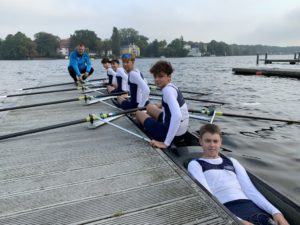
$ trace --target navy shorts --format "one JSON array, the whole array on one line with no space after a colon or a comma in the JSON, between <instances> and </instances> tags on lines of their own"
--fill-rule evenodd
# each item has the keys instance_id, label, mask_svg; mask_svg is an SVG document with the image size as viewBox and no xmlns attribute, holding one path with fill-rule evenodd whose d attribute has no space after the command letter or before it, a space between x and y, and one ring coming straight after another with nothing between
<instances>
[{"instance_id":1,"label":"navy shorts","mask_svg":"<svg viewBox=\"0 0 300 225\"><path fill-rule=\"evenodd\" d=\"M254 203L251 200L247 199L243 199L239 200L236 200L229 202L223 204L235 215L240 218L250 222L256 225L271 225L272 223L272 218L270 214L269 214L265 211L261 209Z\"/></svg>"},{"instance_id":2,"label":"navy shorts","mask_svg":"<svg viewBox=\"0 0 300 225\"><path fill-rule=\"evenodd\" d=\"M124 100L120 105L122 109L126 110L136 108L138 107L138 103L133 103L129 100Z\"/></svg>"},{"instance_id":3,"label":"navy shorts","mask_svg":"<svg viewBox=\"0 0 300 225\"><path fill-rule=\"evenodd\" d=\"M159 116L158 120L153 119L155 118L148 117L144 122L144 127L147 134L152 138L158 141L159 141L163 142L165 139L167 135L168 131L168 127L163 124L162 119L163 114L162 112Z\"/></svg>"}]
</instances>

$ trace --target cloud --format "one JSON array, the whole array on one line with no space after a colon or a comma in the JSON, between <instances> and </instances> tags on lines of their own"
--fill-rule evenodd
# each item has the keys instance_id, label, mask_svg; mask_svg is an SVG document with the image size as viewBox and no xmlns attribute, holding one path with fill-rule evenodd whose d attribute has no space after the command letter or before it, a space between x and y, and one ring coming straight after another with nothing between
<instances>
[{"instance_id":1,"label":"cloud","mask_svg":"<svg viewBox=\"0 0 300 225\"><path fill-rule=\"evenodd\" d=\"M275 2L271 0L253 0L249 1L231 0L222 1L218 0L142 0L117 0L113 1L79 0L45 0L41 1L31 0L1 0L0 17L0 38L4 38L9 34L13 34L20 31L32 38L35 33L43 31L65 38L79 29L87 29L95 31L99 37L103 39L111 37L113 25L119 28L134 28L141 34L147 36L151 40L157 39L170 41L182 35L185 40L209 42L213 39L219 41L224 41L228 43L255 44L253 43L288 45L298 43L296 38L300 35L297 23L300 15L299 11L300 3L296 0L279 0Z\"/></svg>"},{"instance_id":2,"label":"cloud","mask_svg":"<svg viewBox=\"0 0 300 225\"><path fill-rule=\"evenodd\" d=\"M299 40L300 34L299 24L300 18L300 6L298 8L291 10L285 14L281 17L273 17L268 19L268 21L262 23L251 31L240 37L240 41L244 43L253 44L278 45L282 46L286 46L295 45L300 46L300 38Z\"/></svg>"}]
</instances>

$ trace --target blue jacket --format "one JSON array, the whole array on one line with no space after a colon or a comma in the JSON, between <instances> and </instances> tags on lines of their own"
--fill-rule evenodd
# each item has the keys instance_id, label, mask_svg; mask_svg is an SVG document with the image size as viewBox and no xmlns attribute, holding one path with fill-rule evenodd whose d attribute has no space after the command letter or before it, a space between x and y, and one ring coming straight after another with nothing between
<instances>
[{"instance_id":1,"label":"blue jacket","mask_svg":"<svg viewBox=\"0 0 300 225\"><path fill-rule=\"evenodd\" d=\"M80 70L81 71L85 70L86 67L86 72L90 72L92 65L91 66L91 61L89 55L85 52L81 55L79 55L77 49L75 49L70 55L70 61L69 66L70 66L75 70L76 74L79 77L81 74Z\"/></svg>"}]
</instances>

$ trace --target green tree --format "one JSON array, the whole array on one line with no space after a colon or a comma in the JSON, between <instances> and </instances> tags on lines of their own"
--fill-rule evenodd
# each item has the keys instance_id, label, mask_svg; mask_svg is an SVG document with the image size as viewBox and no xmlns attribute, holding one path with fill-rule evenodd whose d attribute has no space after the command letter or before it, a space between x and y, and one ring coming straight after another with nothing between
<instances>
[{"instance_id":1,"label":"green tree","mask_svg":"<svg viewBox=\"0 0 300 225\"><path fill-rule=\"evenodd\" d=\"M218 42L214 40L212 40L207 46L207 52L212 55L221 56L232 55L232 50L230 46L224 42Z\"/></svg>"},{"instance_id":2,"label":"green tree","mask_svg":"<svg viewBox=\"0 0 300 225\"><path fill-rule=\"evenodd\" d=\"M148 46L148 37L146 37L142 35L138 35L137 39L138 40L134 43L140 48L141 56L144 56L146 52L146 50Z\"/></svg>"},{"instance_id":3,"label":"green tree","mask_svg":"<svg viewBox=\"0 0 300 225\"><path fill-rule=\"evenodd\" d=\"M104 56L109 56L109 52L111 49L111 40L106 39L106 41L105 39L102 43L102 47Z\"/></svg>"},{"instance_id":4,"label":"green tree","mask_svg":"<svg viewBox=\"0 0 300 225\"><path fill-rule=\"evenodd\" d=\"M208 42L207 49L208 54L212 55L216 55L217 49L217 45L218 45L217 41L213 40L209 43Z\"/></svg>"},{"instance_id":5,"label":"green tree","mask_svg":"<svg viewBox=\"0 0 300 225\"><path fill-rule=\"evenodd\" d=\"M99 40L98 38L96 45L96 52L97 56L102 56L103 54L103 50L104 52L103 47L103 43L100 38Z\"/></svg>"},{"instance_id":6,"label":"green tree","mask_svg":"<svg viewBox=\"0 0 300 225\"><path fill-rule=\"evenodd\" d=\"M121 42L120 35L118 29L115 27L113 27L113 32L111 38L111 45L112 53L113 55L118 57L120 54L121 46L120 48Z\"/></svg>"},{"instance_id":7,"label":"green tree","mask_svg":"<svg viewBox=\"0 0 300 225\"><path fill-rule=\"evenodd\" d=\"M200 42L199 45L199 49L201 53L201 54L206 55L207 53L207 44L202 42Z\"/></svg>"},{"instance_id":8,"label":"green tree","mask_svg":"<svg viewBox=\"0 0 300 225\"><path fill-rule=\"evenodd\" d=\"M167 46L166 53L165 55L169 57L186 57L188 53L188 50L184 49L184 42L183 37L175 39Z\"/></svg>"},{"instance_id":9,"label":"green tree","mask_svg":"<svg viewBox=\"0 0 300 225\"><path fill-rule=\"evenodd\" d=\"M141 35L139 35L139 32L132 28L123 28L119 30L120 38L121 42L121 46L127 46L131 44L135 44L136 45L140 48L141 54L141 56L143 56L147 54L146 52L148 45L148 37Z\"/></svg>"},{"instance_id":10,"label":"green tree","mask_svg":"<svg viewBox=\"0 0 300 225\"><path fill-rule=\"evenodd\" d=\"M0 59L2 59L2 47L3 41L4 40L0 39Z\"/></svg>"},{"instance_id":11,"label":"green tree","mask_svg":"<svg viewBox=\"0 0 300 225\"><path fill-rule=\"evenodd\" d=\"M156 39L148 45L146 49L146 53L145 56L150 57L158 57L166 55L166 51L167 43L165 40L161 41L159 41Z\"/></svg>"},{"instance_id":12,"label":"green tree","mask_svg":"<svg viewBox=\"0 0 300 225\"><path fill-rule=\"evenodd\" d=\"M139 33L138 35L138 31L137 31L132 28L123 28L119 30L120 39L121 43L121 46L127 46L127 45L136 43L138 39Z\"/></svg>"},{"instance_id":13,"label":"green tree","mask_svg":"<svg viewBox=\"0 0 300 225\"><path fill-rule=\"evenodd\" d=\"M97 43L99 39L94 31L84 30L76 30L73 35L72 34L70 38L71 40L71 48L75 48L78 44L82 43L92 52L96 52L97 50Z\"/></svg>"},{"instance_id":14,"label":"green tree","mask_svg":"<svg viewBox=\"0 0 300 225\"><path fill-rule=\"evenodd\" d=\"M37 56L36 48L36 44L29 38L24 34L18 31L15 35L9 34L3 42L2 45L2 55L3 59L27 59L32 58Z\"/></svg>"},{"instance_id":15,"label":"green tree","mask_svg":"<svg viewBox=\"0 0 300 225\"><path fill-rule=\"evenodd\" d=\"M154 41L150 43L147 47L145 56L150 57L158 57L160 56L159 49L159 44L157 39L154 40Z\"/></svg>"},{"instance_id":16,"label":"green tree","mask_svg":"<svg viewBox=\"0 0 300 225\"><path fill-rule=\"evenodd\" d=\"M51 34L43 32L40 32L34 35L35 39L34 42L36 43L38 55L41 57L48 57L53 58L58 57L59 53L58 55L57 50L59 47L60 38Z\"/></svg>"}]
</instances>

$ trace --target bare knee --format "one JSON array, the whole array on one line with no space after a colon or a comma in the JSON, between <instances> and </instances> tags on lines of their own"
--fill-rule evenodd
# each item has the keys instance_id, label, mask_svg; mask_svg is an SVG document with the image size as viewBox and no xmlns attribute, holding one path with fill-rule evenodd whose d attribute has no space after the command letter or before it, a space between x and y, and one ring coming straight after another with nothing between
<instances>
[{"instance_id":1,"label":"bare knee","mask_svg":"<svg viewBox=\"0 0 300 225\"><path fill-rule=\"evenodd\" d=\"M146 108L147 109L147 113L152 117L156 119L158 119L159 116L161 112L161 109L157 107L157 105L152 104L148 104Z\"/></svg>"},{"instance_id":2,"label":"bare knee","mask_svg":"<svg viewBox=\"0 0 300 225\"><path fill-rule=\"evenodd\" d=\"M115 88L114 87L109 85L108 87L107 85L107 90L110 94L112 90L113 91Z\"/></svg>"},{"instance_id":3,"label":"bare knee","mask_svg":"<svg viewBox=\"0 0 300 225\"><path fill-rule=\"evenodd\" d=\"M144 124L144 121L149 117L150 117L146 112L142 111L136 111L135 115L137 120L140 124Z\"/></svg>"},{"instance_id":4,"label":"bare knee","mask_svg":"<svg viewBox=\"0 0 300 225\"><path fill-rule=\"evenodd\" d=\"M120 104L126 99L122 96L117 96L117 102Z\"/></svg>"}]
</instances>

